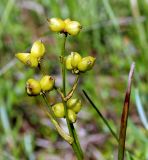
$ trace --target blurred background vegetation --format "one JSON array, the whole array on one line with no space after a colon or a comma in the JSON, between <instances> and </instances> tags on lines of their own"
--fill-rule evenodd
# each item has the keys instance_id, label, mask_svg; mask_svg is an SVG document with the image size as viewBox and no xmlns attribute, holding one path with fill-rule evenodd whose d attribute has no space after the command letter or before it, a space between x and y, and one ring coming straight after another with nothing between
<instances>
[{"instance_id":1,"label":"blurred background vegetation","mask_svg":"<svg viewBox=\"0 0 148 160\"><path fill-rule=\"evenodd\" d=\"M67 53L71 51L77 51L83 55L91 55L97 57L96 63L93 70L82 76L79 85L76 96L80 96L83 101L83 109L79 114L76 126L82 147L88 160L111 160L116 159L118 145L105 126L97 114L89 104L82 93L82 89L86 90L102 113L108 120L110 124L117 133L119 133L120 119L127 82L129 69L132 61L135 61L136 67L134 78L134 84L132 88L130 115L128 123L126 147L134 154L133 158L126 154L126 159L143 160L148 160L148 124L147 120L148 110L147 106L148 102L148 43L148 0L1 0L0 3L0 160L7 160L70 160L75 158L69 145L61 139L48 119L39 106L45 105L40 97L28 97L25 92L25 83L28 78L40 75L39 71L26 67L14 58L15 53L28 51L35 40L42 39L46 46L46 55L43 61L43 67L46 72L55 76L60 86L61 81L60 76L59 60L61 37L59 34L51 33L48 29L48 25L46 19L51 17L70 18L78 21L82 24L83 28L82 32L77 37L69 37L66 45ZM49 102L53 103L60 98L53 92L49 97ZM69 87L72 84L74 77L68 72ZM61 121L63 128L66 128L65 122Z\"/></svg>"}]
</instances>

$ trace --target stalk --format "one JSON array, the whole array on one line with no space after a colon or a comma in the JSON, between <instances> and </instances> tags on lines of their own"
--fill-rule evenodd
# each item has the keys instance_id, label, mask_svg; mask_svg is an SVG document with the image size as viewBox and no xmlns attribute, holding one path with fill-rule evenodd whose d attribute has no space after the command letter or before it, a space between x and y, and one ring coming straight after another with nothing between
<instances>
[{"instance_id":1,"label":"stalk","mask_svg":"<svg viewBox=\"0 0 148 160\"><path fill-rule=\"evenodd\" d=\"M77 145L76 140L73 133L74 127L72 123L71 124L68 118L68 115L66 103L62 98L63 105L64 103L64 108L66 120L70 136L74 139L74 141L71 145L76 155L78 160L82 160L83 159L80 151L78 146ZM63 91L64 97L66 97L66 75L65 60L65 46L66 42L67 34L64 34L64 38L61 50L61 54L62 70L62 79L63 89L62 87Z\"/></svg>"},{"instance_id":2,"label":"stalk","mask_svg":"<svg viewBox=\"0 0 148 160\"><path fill-rule=\"evenodd\" d=\"M73 123L71 127L73 128L73 131L74 139L78 148L81 155L82 159L84 158L83 152L78 138L77 133L75 129Z\"/></svg>"}]
</instances>

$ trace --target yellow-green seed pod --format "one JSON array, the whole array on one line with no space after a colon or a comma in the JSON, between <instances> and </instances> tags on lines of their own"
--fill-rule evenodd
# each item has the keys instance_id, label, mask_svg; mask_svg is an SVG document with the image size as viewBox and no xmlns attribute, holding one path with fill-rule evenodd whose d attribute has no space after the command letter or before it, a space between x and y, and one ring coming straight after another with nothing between
<instances>
[{"instance_id":1,"label":"yellow-green seed pod","mask_svg":"<svg viewBox=\"0 0 148 160\"><path fill-rule=\"evenodd\" d=\"M31 55L32 55L37 58L39 58L43 56L45 52L45 48L43 43L42 42L38 40L39 41L35 41L32 46L31 51Z\"/></svg>"},{"instance_id":2,"label":"yellow-green seed pod","mask_svg":"<svg viewBox=\"0 0 148 160\"><path fill-rule=\"evenodd\" d=\"M82 59L78 64L78 70L82 72L88 71L88 70L92 69L92 68L94 65L96 58L89 56L83 58Z\"/></svg>"},{"instance_id":3,"label":"yellow-green seed pod","mask_svg":"<svg viewBox=\"0 0 148 160\"><path fill-rule=\"evenodd\" d=\"M42 91L46 92L47 91L51 91L53 89L55 82L55 80L52 76L46 75L43 77L42 78L40 81L40 83Z\"/></svg>"},{"instance_id":4,"label":"yellow-green seed pod","mask_svg":"<svg viewBox=\"0 0 148 160\"><path fill-rule=\"evenodd\" d=\"M64 106L63 103L58 103L54 105L53 104L52 109L54 113L57 118L64 118L65 114L64 110Z\"/></svg>"},{"instance_id":5,"label":"yellow-green seed pod","mask_svg":"<svg viewBox=\"0 0 148 160\"><path fill-rule=\"evenodd\" d=\"M74 69L73 68L71 64L72 59L72 55L68 55L66 58L65 64L67 69L70 70Z\"/></svg>"},{"instance_id":6,"label":"yellow-green seed pod","mask_svg":"<svg viewBox=\"0 0 148 160\"><path fill-rule=\"evenodd\" d=\"M72 109L76 104L79 100L80 99L74 98L70 98L67 102L67 107L70 109Z\"/></svg>"},{"instance_id":7,"label":"yellow-green seed pod","mask_svg":"<svg viewBox=\"0 0 148 160\"><path fill-rule=\"evenodd\" d=\"M30 54L28 53L18 53L14 55L22 62L22 63L27 64L27 63L29 59Z\"/></svg>"},{"instance_id":8,"label":"yellow-green seed pod","mask_svg":"<svg viewBox=\"0 0 148 160\"><path fill-rule=\"evenodd\" d=\"M73 35L73 36L78 34L80 31L82 27L79 22L75 21L70 21L66 23L65 26L65 31L71 35Z\"/></svg>"},{"instance_id":9,"label":"yellow-green seed pod","mask_svg":"<svg viewBox=\"0 0 148 160\"><path fill-rule=\"evenodd\" d=\"M80 54L76 52L71 52L72 58L71 62L71 66L74 68L76 68L78 64L81 60L82 58Z\"/></svg>"},{"instance_id":10,"label":"yellow-green seed pod","mask_svg":"<svg viewBox=\"0 0 148 160\"><path fill-rule=\"evenodd\" d=\"M59 32L64 31L65 25L65 23L62 19L58 18L50 18L52 19L48 19L49 25L50 30L55 32Z\"/></svg>"},{"instance_id":11,"label":"yellow-green seed pod","mask_svg":"<svg viewBox=\"0 0 148 160\"><path fill-rule=\"evenodd\" d=\"M69 18L68 18L64 20L65 25L71 21Z\"/></svg>"},{"instance_id":12,"label":"yellow-green seed pod","mask_svg":"<svg viewBox=\"0 0 148 160\"><path fill-rule=\"evenodd\" d=\"M39 62L38 58L37 58L30 54L29 57L28 62L27 60L27 65L28 65L32 67L37 67Z\"/></svg>"},{"instance_id":13,"label":"yellow-green seed pod","mask_svg":"<svg viewBox=\"0 0 148 160\"><path fill-rule=\"evenodd\" d=\"M27 94L31 96L39 95L41 91L40 83L36 80L34 79L28 79L26 83L26 86Z\"/></svg>"},{"instance_id":14,"label":"yellow-green seed pod","mask_svg":"<svg viewBox=\"0 0 148 160\"><path fill-rule=\"evenodd\" d=\"M81 110L82 106L81 100L80 99L72 109L75 113L77 113Z\"/></svg>"},{"instance_id":15,"label":"yellow-green seed pod","mask_svg":"<svg viewBox=\"0 0 148 160\"><path fill-rule=\"evenodd\" d=\"M67 107L72 110L76 113L77 113L81 110L82 106L81 100L80 100L76 98L70 98L67 102Z\"/></svg>"},{"instance_id":16,"label":"yellow-green seed pod","mask_svg":"<svg viewBox=\"0 0 148 160\"><path fill-rule=\"evenodd\" d=\"M75 123L77 118L77 116L75 112L73 110L69 109L68 110L68 120L69 118L70 122Z\"/></svg>"}]
</instances>

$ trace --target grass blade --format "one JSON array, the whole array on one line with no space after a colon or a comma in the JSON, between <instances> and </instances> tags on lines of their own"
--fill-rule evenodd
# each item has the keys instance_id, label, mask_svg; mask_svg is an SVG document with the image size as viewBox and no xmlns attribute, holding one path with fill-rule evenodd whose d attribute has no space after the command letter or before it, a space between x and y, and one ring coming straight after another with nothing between
<instances>
[{"instance_id":1,"label":"grass blade","mask_svg":"<svg viewBox=\"0 0 148 160\"><path fill-rule=\"evenodd\" d=\"M139 41L139 43L141 47L143 50L147 49L147 41L145 29L143 24L137 21L141 15L140 14L140 10L138 5L138 1L136 0L130 0L132 14L135 20L135 26L137 30Z\"/></svg>"},{"instance_id":2,"label":"grass blade","mask_svg":"<svg viewBox=\"0 0 148 160\"><path fill-rule=\"evenodd\" d=\"M113 130L110 125L106 119L101 113L94 103L93 102L88 95L84 89L83 92L85 96L93 107L99 115L100 117L108 128L111 133L117 141L118 143L118 138L116 134Z\"/></svg>"},{"instance_id":3,"label":"grass blade","mask_svg":"<svg viewBox=\"0 0 148 160\"><path fill-rule=\"evenodd\" d=\"M111 4L110 6L109 0L103 0L103 3L107 13L109 16L109 17L111 20L114 26L118 33L119 31L120 33L120 29L118 21L115 15L113 10L112 9Z\"/></svg>"},{"instance_id":4,"label":"grass blade","mask_svg":"<svg viewBox=\"0 0 148 160\"><path fill-rule=\"evenodd\" d=\"M127 123L129 111L130 98L131 90L132 79L134 71L135 65L136 64L132 63L129 74L128 81L128 86L126 92L124 103L122 114L121 118L120 131L119 139L118 154L118 160L122 160L124 159L125 143L126 135Z\"/></svg>"},{"instance_id":5,"label":"grass blade","mask_svg":"<svg viewBox=\"0 0 148 160\"><path fill-rule=\"evenodd\" d=\"M135 97L137 110L139 114L139 116L141 120L141 122L142 122L144 127L148 130L148 121L143 108L139 94L139 92L137 88L135 91Z\"/></svg>"}]
</instances>

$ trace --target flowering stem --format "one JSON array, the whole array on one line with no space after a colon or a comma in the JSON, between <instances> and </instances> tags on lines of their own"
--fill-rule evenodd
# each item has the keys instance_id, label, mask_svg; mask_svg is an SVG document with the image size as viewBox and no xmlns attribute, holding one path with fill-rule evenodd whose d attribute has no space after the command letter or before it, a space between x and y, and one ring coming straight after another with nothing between
<instances>
[{"instance_id":1,"label":"flowering stem","mask_svg":"<svg viewBox=\"0 0 148 160\"><path fill-rule=\"evenodd\" d=\"M82 160L84 156L83 153L79 140L75 129L73 124L71 122L71 127L73 132L74 140L75 141L77 146L79 150L79 153L81 154Z\"/></svg>"},{"instance_id":2,"label":"flowering stem","mask_svg":"<svg viewBox=\"0 0 148 160\"><path fill-rule=\"evenodd\" d=\"M72 123L71 124L68 118L68 114L67 109L66 102L62 99L64 106L65 115L68 128L70 136L74 138L74 142L71 144L74 151L78 159L78 160L82 160L83 159L80 151L78 146L77 145L76 141L74 137L73 131L74 127ZM64 34L64 38L61 50L62 66L62 77L63 89L62 87L63 91L64 97L66 97L66 75L65 60L65 46L66 42L67 34Z\"/></svg>"},{"instance_id":3,"label":"flowering stem","mask_svg":"<svg viewBox=\"0 0 148 160\"><path fill-rule=\"evenodd\" d=\"M62 77L63 89L63 93L65 97L66 95L66 82L65 84L66 80L66 74L65 61L65 47L67 36L67 34L64 34L64 38L61 51L62 65Z\"/></svg>"},{"instance_id":4,"label":"flowering stem","mask_svg":"<svg viewBox=\"0 0 148 160\"><path fill-rule=\"evenodd\" d=\"M47 97L45 93L42 93L42 96L48 108L47 108L49 112L52 116L55 120L56 118L54 112L53 113L52 108L49 103L47 99Z\"/></svg>"}]
</instances>

